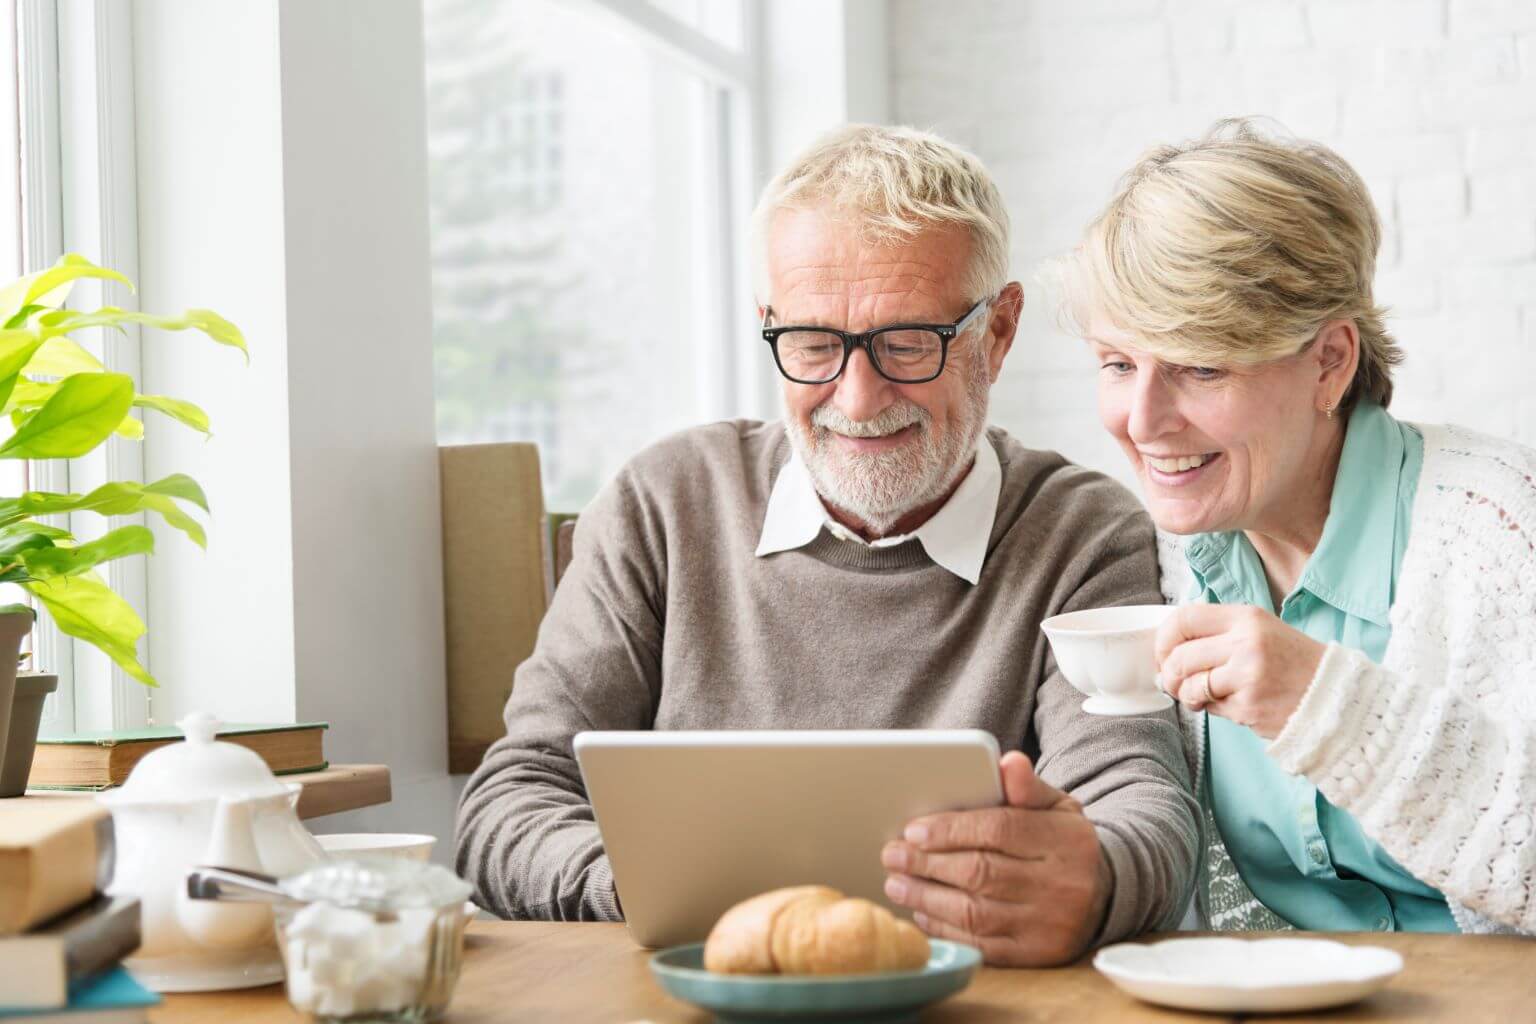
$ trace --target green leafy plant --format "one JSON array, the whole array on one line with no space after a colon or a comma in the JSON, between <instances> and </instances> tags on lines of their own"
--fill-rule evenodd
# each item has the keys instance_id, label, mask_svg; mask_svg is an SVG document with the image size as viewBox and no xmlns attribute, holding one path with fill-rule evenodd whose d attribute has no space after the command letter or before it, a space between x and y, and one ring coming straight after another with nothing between
<instances>
[{"instance_id":1,"label":"green leafy plant","mask_svg":"<svg viewBox=\"0 0 1536 1024\"><path fill-rule=\"evenodd\" d=\"M138 394L130 376L110 371L68 335L76 331L134 323L175 331L195 329L217 343L248 353L239 329L210 310L190 309L177 316L160 316L108 307L85 312L61 308L74 282L82 278L111 279L133 287L125 276L70 253L49 269L20 278L0 290L0 413L9 415L15 432L0 444L0 459L79 458L115 435L138 441L144 428L134 409L149 409L208 435L209 417L193 403L167 396ZM0 495L0 583L18 583L45 609L62 632L95 645L130 675L150 686L158 685L137 659L136 646L146 627L130 605L108 587L94 568L114 559L153 552L151 530L141 525L120 525L92 540L79 543L68 530L38 521L38 516L87 511L107 518L151 512L201 546L207 545L203 527L188 509L209 510L202 488L187 475L173 474L151 483L111 481L83 495L30 491L14 497ZM27 605L10 605L0 611L32 611Z\"/></svg>"}]
</instances>

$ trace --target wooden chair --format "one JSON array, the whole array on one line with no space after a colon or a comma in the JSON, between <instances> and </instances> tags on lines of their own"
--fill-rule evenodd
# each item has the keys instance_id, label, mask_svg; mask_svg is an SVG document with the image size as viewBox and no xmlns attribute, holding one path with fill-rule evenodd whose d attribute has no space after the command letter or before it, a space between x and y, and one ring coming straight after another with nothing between
<instances>
[{"instance_id":1,"label":"wooden chair","mask_svg":"<svg viewBox=\"0 0 1536 1024\"><path fill-rule=\"evenodd\" d=\"M502 712L511 691L514 670L530 654L553 587L554 565L544 506L537 447L525 442L448 446L439 449L441 482L450 773L469 772L478 766L490 744L505 734Z\"/></svg>"},{"instance_id":2,"label":"wooden chair","mask_svg":"<svg viewBox=\"0 0 1536 1024\"><path fill-rule=\"evenodd\" d=\"M502 716L517 666L533 652L538 628L557 583L571 561L576 515L545 512L537 446L525 442L440 447L450 772L470 772L480 763L488 746L504 734Z\"/></svg>"}]
</instances>

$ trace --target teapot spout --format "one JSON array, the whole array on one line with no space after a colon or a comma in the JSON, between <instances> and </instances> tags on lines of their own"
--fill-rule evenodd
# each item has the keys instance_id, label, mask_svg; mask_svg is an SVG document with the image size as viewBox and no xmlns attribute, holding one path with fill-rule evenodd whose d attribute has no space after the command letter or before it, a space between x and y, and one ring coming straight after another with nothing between
<instances>
[{"instance_id":1,"label":"teapot spout","mask_svg":"<svg viewBox=\"0 0 1536 1024\"><path fill-rule=\"evenodd\" d=\"M177 915L184 929L201 944L219 948L239 948L251 946L272 935L272 918L270 907L260 904L225 903L190 899L183 887L176 896ZM218 800L212 834L202 860L203 864L260 872L261 868L253 827L254 799L224 796Z\"/></svg>"}]
</instances>

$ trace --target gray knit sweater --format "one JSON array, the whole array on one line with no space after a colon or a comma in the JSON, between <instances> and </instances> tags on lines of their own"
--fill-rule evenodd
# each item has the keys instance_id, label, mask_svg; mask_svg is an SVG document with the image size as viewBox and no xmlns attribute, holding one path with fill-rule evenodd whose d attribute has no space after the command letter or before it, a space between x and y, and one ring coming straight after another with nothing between
<instances>
[{"instance_id":1,"label":"gray knit sweater","mask_svg":"<svg viewBox=\"0 0 1536 1024\"><path fill-rule=\"evenodd\" d=\"M572 751L573 734L590 729L981 728L1034 757L1042 779L1078 798L1095 825L1116 883L1099 942L1175 924L1192 884L1198 838L1195 808L1174 715L1098 718L1081 712L1081 696L1057 673L1038 623L1061 611L1113 604L1161 603L1153 527L1133 497L1117 484L1049 453L1027 450L995 427L987 433L1003 468L1001 495L980 580L974 587L930 561L918 541L878 549L822 534L806 548L755 557L772 484L790 452L782 425L735 420L692 429L656 444L632 460L579 518L573 559L543 623L533 655L518 668L505 713L508 735L493 745L465 788L458 816L457 866L483 906L509 918L620 920L610 869Z\"/></svg>"}]
</instances>

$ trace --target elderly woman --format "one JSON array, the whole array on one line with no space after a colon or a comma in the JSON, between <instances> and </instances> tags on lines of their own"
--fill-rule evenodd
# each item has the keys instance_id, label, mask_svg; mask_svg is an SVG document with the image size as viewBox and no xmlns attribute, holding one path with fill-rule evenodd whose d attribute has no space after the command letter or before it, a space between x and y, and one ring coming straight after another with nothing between
<instances>
[{"instance_id":1,"label":"elderly woman","mask_svg":"<svg viewBox=\"0 0 1536 1024\"><path fill-rule=\"evenodd\" d=\"M1162 685L1189 710L1184 717L1208 834L1197 903L1209 927L1536 932L1536 451L1453 427L1412 425L1389 414L1393 368L1402 358L1371 292L1381 228L1362 179L1323 145L1266 138L1249 122L1224 122L1200 142L1154 149L1131 170L1064 267L1064 310L1097 356L1100 419L1132 462L1156 525L1185 539L1173 559L1187 565L1185 600L1158 635Z\"/></svg>"}]
</instances>

